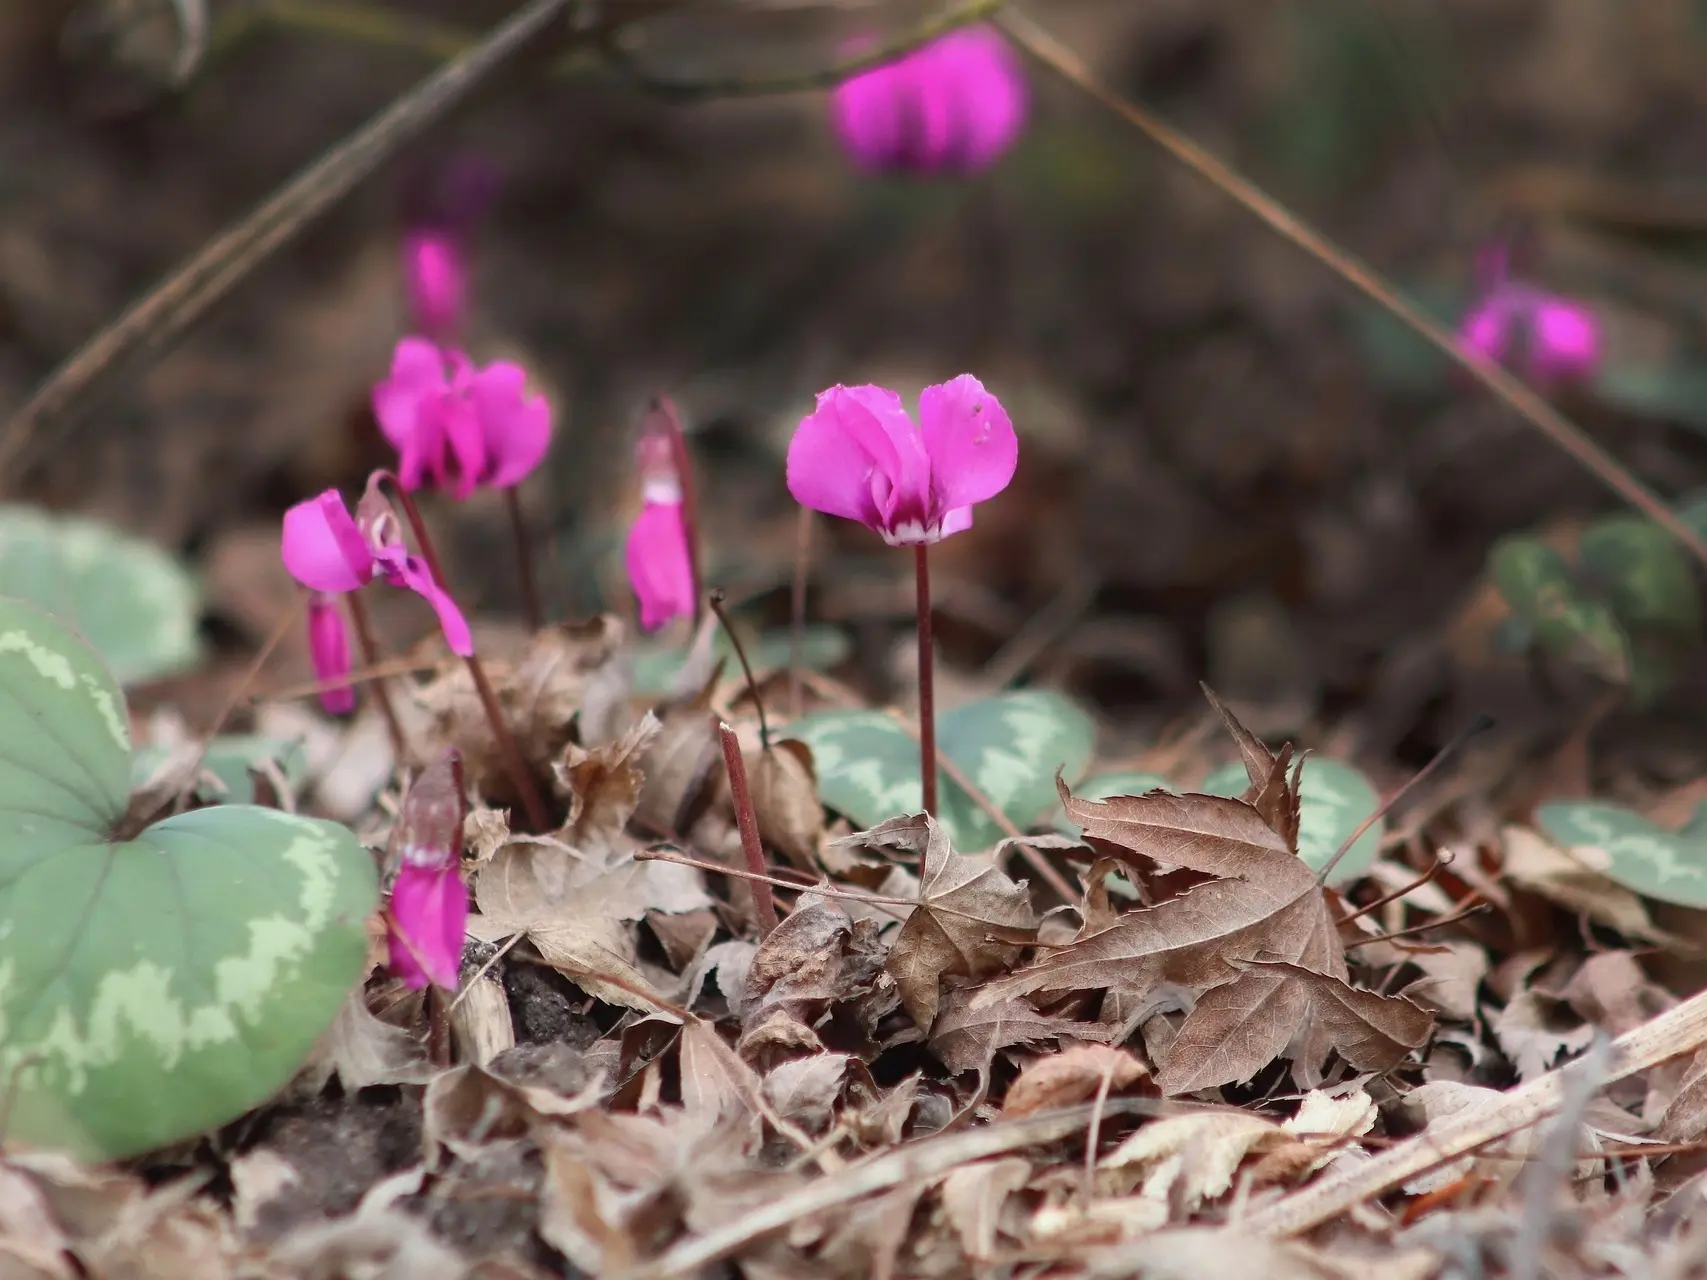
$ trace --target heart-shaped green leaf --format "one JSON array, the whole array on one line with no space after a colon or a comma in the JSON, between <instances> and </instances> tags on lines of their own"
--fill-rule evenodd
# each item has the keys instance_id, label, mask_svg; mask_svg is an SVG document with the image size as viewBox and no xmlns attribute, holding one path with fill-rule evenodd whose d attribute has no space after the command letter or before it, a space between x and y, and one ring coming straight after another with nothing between
<instances>
[{"instance_id":1,"label":"heart-shaped green leaf","mask_svg":"<svg viewBox=\"0 0 1707 1280\"><path fill-rule=\"evenodd\" d=\"M633 688L639 694L655 694L663 691L686 660L687 652L679 647L667 647L642 639L633 646ZM851 643L845 631L838 627L816 624L805 627L801 639L801 665L808 670L827 670L845 661L851 652ZM757 673L787 667L791 661L792 639L788 630L775 630L745 640L749 660ZM720 631L714 643L714 654L734 662L734 649L726 634Z\"/></svg>"},{"instance_id":2,"label":"heart-shaped green leaf","mask_svg":"<svg viewBox=\"0 0 1707 1280\"><path fill-rule=\"evenodd\" d=\"M1054 776L1058 767L1070 781L1087 767L1095 740L1091 717L1069 701L1048 691L1029 690L999 695L962 706L938 717L938 749L1014 824L1023 829L1047 813L1056 800ZM823 802L865 828L901 814L918 812L922 804L917 743L888 715L875 711L814 713L790 724L788 732L812 747ZM939 775L940 818L956 848L967 851L991 848L1005 833L965 790L944 773Z\"/></svg>"},{"instance_id":3,"label":"heart-shaped green leaf","mask_svg":"<svg viewBox=\"0 0 1707 1280\"><path fill-rule=\"evenodd\" d=\"M1556 549L1536 539L1519 536L1502 539L1489 555L1494 582L1514 614L1526 624L1547 651L1581 662L1610 681L1621 684L1629 679L1631 660L1629 641L1610 603L1587 594L1568 561Z\"/></svg>"},{"instance_id":4,"label":"heart-shaped green leaf","mask_svg":"<svg viewBox=\"0 0 1707 1280\"><path fill-rule=\"evenodd\" d=\"M1676 540L1655 523L1640 516L1620 514L1595 521L1584 531L1579 548L1580 563L1595 577L1621 621L1628 627L1663 629L1693 638L1700 630L1701 612L1691 561Z\"/></svg>"},{"instance_id":5,"label":"heart-shaped green leaf","mask_svg":"<svg viewBox=\"0 0 1707 1280\"><path fill-rule=\"evenodd\" d=\"M153 679L195 664L200 653L197 625L199 606L197 586L180 564L154 544L122 534L101 523L79 517L52 515L24 505L0 505L0 596L31 600L72 625L99 653L123 685Z\"/></svg>"},{"instance_id":6,"label":"heart-shaped green leaf","mask_svg":"<svg viewBox=\"0 0 1707 1280\"><path fill-rule=\"evenodd\" d=\"M255 735L220 735L208 743L201 764L201 772L212 775L219 785L203 784L197 788L196 797L205 803L241 802L254 796L250 770L271 763L277 766L286 784L294 789L300 787L307 773L307 760L301 742ZM137 750L132 761L132 786L140 786L168 759L170 752L163 747L148 747Z\"/></svg>"},{"instance_id":7,"label":"heart-shaped green leaf","mask_svg":"<svg viewBox=\"0 0 1707 1280\"><path fill-rule=\"evenodd\" d=\"M1379 807L1380 799L1375 789L1359 770L1340 761L1311 755L1303 762L1300 783L1299 857L1315 870L1323 868L1342 844ZM1372 825L1335 865L1331 881L1339 885L1365 873L1380 851L1381 823ZM1237 796L1248 787L1248 776L1242 764L1235 762L1217 769L1200 784L1198 790L1207 794Z\"/></svg>"},{"instance_id":8,"label":"heart-shaped green leaf","mask_svg":"<svg viewBox=\"0 0 1707 1280\"><path fill-rule=\"evenodd\" d=\"M377 900L373 862L348 831L335 824L242 804L180 813L126 840L119 830L128 799L131 757L124 701L95 652L57 620L22 601L0 600L0 999L0 1077L9 1089L7 1138L70 1150L83 1158L118 1158L179 1140L235 1118L285 1085L329 1023L366 962L365 921Z\"/></svg>"},{"instance_id":9,"label":"heart-shaped green leaf","mask_svg":"<svg viewBox=\"0 0 1707 1280\"><path fill-rule=\"evenodd\" d=\"M1626 888L1645 896L1697 909L1707 908L1707 834L1694 824L1675 834L1659 827L1640 814L1613 804L1594 801L1560 801L1541 805L1537 812L1537 824L1552 841L1568 850L1579 861Z\"/></svg>"}]
</instances>

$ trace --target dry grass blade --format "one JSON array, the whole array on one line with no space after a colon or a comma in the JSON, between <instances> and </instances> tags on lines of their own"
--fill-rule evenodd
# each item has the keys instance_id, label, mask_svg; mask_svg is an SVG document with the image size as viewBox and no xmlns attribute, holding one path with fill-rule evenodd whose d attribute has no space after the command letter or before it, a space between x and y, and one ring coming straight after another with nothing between
<instances>
[{"instance_id":1,"label":"dry grass blade","mask_svg":"<svg viewBox=\"0 0 1707 1280\"><path fill-rule=\"evenodd\" d=\"M1465 370L1555 444L1707 564L1707 541L1687 526L1664 501L1578 427L1518 378L1462 348L1451 333L1406 299L1397 288L1274 201L1222 161L1139 106L1104 86L1074 52L1028 19L1011 10L998 15L996 21L1032 55L1148 136L1151 140L1390 313Z\"/></svg>"},{"instance_id":2,"label":"dry grass blade","mask_svg":"<svg viewBox=\"0 0 1707 1280\"><path fill-rule=\"evenodd\" d=\"M220 234L60 365L11 418L0 444L0 473L20 475L20 454L48 431L68 427L95 407L99 393L166 351L187 329L258 264L348 192L375 167L421 133L543 32L569 0L532 0L476 46L451 61L305 169L235 226Z\"/></svg>"},{"instance_id":3,"label":"dry grass blade","mask_svg":"<svg viewBox=\"0 0 1707 1280\"><path fill-rule=\"evenodd\" d=\"M1253 1232L1272 1235L1295 1235L1335 1219L1363 1201L1383 1194L1426 1171L1557 1113L1581 1075L1594 1074L1605 1086L1692 1051L1707 1041L1707 993L1700 993L1614 1041L1608 1061L1578 1060L1505 1094L1497 1104L1459 1113L1364 1163L1350 1167L1252 1213L1242 1224Z\"/></svg>"},{"instance_id":4,"label":"dry grass blade","mask_svg":"<svg viewBox=\"0 0 1707 1280\"><path fill-rule=\"evenodd\" d=\"M830 1177L825 1177L744 1214L737 1222L677 1245L653 1261L623 1273L622 1280L658 1280L697 1275L706 1267L739 1251L743 1247L806 1216L834 1208L902 1184L934 1178L970 1162L1069 1137L1089 1123L1094 1107L1084 1105L937 1137L901 1147ZM1157 1111L1161 1105L1148 1099L1114 1099L1101 1108L1105 1116Z\"/></svg>"}]
</instances>

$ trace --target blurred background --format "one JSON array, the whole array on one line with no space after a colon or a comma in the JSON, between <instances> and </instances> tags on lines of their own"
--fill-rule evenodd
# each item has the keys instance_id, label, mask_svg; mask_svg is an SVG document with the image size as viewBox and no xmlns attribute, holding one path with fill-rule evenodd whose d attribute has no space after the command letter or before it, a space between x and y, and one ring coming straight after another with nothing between
<instances>
[{"instance_id":1,"label":"blurred background","mask_svg":"<svg viewBox=\"0 0 1707 1280\"><path fill-rule=\"evenodd\" d=\"M698 465L709 580L727 585L758 623L786 623L796 524L780 466L789 433L824 385L876 381L904 392L971 370L1002 398L1023 438L1019 479L938 555L939 631L950 670L969 687L1017 679L1064 686L1100 714L1105 756L1135 756L1198 700L1203 678L1253 714L1253 727L1359 753L1391 771L1418 764L1477 709L1497 711L1514 759L1611 710L1621 776L1652 784L1701 773L1699 718L1707 693L1693 631L1674 644L1662 699L1529 649L1485 570L1490 547L1515 532L1567 546L1585 521L1618 508L1603 486L1332 277L1071 86L1031 62L1032 120L1014 151L977 177L902 180L854 172L835 142L823 91L670 104L612 76L508 75L244 282L189 340L77 430L46 440L6 482L10 498L95 516L183 555L201 575L210 666L156 689L194 718L209 715L292 597L277 557L277 519L286 506L328 485L352 491L387 454L366 403L406 322L398 246L435 174L472 157L495 175L495 195L470 236L473 353L522 358L557 405L559 433L547 472L523 490L548 552L543 582L555 617L631 608L619 564L624 521L638 499L631 448L642 407L662 391L683 405ZM1592 305L1608 352L1592 382L1560 394L1561 405L1646 481L1673 498L1707 485L1707 6L1695 0L1054 0L1028 10L1118 90L1161 113L1453 323L1473 299L1475 254L1505 228L1523 226L1527 278ZM477 33L510 8L483 0L391 7L408 40L364 28L338 0L278 6L291 22L256 20L256 7L211 0L208 48L175 89L178 30L171 0L14 0L0 6L0 414L180 259L428 72L442 23ZM925 5L708 4L635 27L629 54L652 72L681 79L774 74L826 64L853 34L906 29ZM875 696L905 698L912 586L906 565L861 528L818 525L811 612L853 638L843 676ZM502 507L434 502L452 576L469 611L496 616L516 608ZM269 677L279 687L308 673L294 638Z\"/></svg>"}]
</instances>

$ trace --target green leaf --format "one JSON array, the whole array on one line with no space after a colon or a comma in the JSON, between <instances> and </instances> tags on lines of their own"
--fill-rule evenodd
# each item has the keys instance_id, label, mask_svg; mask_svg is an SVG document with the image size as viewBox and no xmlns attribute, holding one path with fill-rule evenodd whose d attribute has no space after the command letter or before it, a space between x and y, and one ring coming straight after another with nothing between
<instances>
[{"instance_id":1,"label":"green leaf","mask_svg":"<svg viewBox=\"0 0 1707 1280\"><path fill-rule=\"evenodd\" d=\"M1672 536L1645 517L1622 514L1599 519L1584 531L1578 555L1584 568L1596 578L1620 620L1630 629L1653 628L1675 632L1694 639L1700 630L1701 608L1690 558Z\"/></svg>"},{"instance_id":2,"label":"green leaf","mask_svg":"<svg viewBox=\"0 0 1707 1280\"><path fill-rule=\"evenodd\" d=\"M1638 813L1613 804L1593 801L1560 801L1539 806L1536 823L1551 840L1570 851L1575 858L1624 887L1648 897L1693 908L1707 908L1707 836L1696 823L1676 834L1665 830Z\"/></svg>"},{"instance_id":3,"label":"green leaf","mask_svg":"<svg viewBox=\"0 0 1707 1280\"><path fill-rule=\"evenodd\" d=\"M371 858L342 826L248 805L223 805L172 816L126 841L118 833L129 793L131 754L123 696L94 651L57 620L24 601L0 600L0 1061L10 1095L7 1137L93 1159L121 1158L192 1136L239 1116L288 1082L362 973L367 949L365 922L378 896Z\"/></svg>"},{"instance_id":4,"label":"green leaf","mask_svg":"<svg viewBox=\"0 0 1707 1280\"><path fill-rule=\"evenodd\" d=\"M1584 594L1568 561L1553 548L1531 537L1515 536L1500 541L1489 554L1494 582L1514 614L1532 629L1539 643L1550 652L1584 663L1610 681L1622 683L1629 679L1631 660L1629 642L1609 603Z\"/></svg>"},{"instance_id":5,"label":"green leaf","mask_svg":"<svg viewBox=\"0 0 1707 1280\"><path fill-rule=\"evenodd\" d=\"M0 596L32 601L74 626L100 654L122 684L151 680L196 664L201 652L197 629L199 602L195 583L179 563L155 545L120 533L106 525L80 517L52 515L28 506L0 504Z\"/></svg>"},{"instance_id":6,"label":"green leaf","mask_svg":"<svg viewBox=\"0 0 1707 1280\"><path fill-rule=\"evenodd\" d=\"M1054 774L1059 767L1070 781L1087 768L1094 743L1094 726L1089 716L1069 701L1048 691L1027 690L1000 695L962 706L938 717L938 749L1015 825L1023 829L1040 819L1056 801ZM891 817L920 811L919 746L891 717L878 711L816 713L791 723L787 731L812 747L823 802L865 828ZM966 851L992 848L1004 835L993 819L946 774L939 774L939 817L957 848Z\"/></svg>"},{"instance_id":7,"label":"green leaf","mask_svg":"<svg viewBox=\"0 0 1707 1280\"><path fill-rule=\"evenodd\" d=\"M300 741L253 735L222 735L209 742L202 764L202 771L213 775L220 785L203 784L197 790L197 799L205 803L216 803L240 801L253 795L253 786L249 771L270 761L277 765L286 783L294 790L300 787L307 774L307 760ZM132 759L131 782L133 787L145 782L171 753L165 747L147 747L137 751Z\"/></svg>"},{"instance_id":8,"label":"green leaf","mask_svg":"<svg viewBox=\"0 0 1707 1280\"><path fill-rule=\"evenodd\" d=\"M688 656L684 649L641 640L633 646L634 690L640 694L656 694L664 691ZM820 671L830 669L845 661L851 652L851 643L845 631L835 626L814 624L806 627L802 635L801 660L804 669ZM756 675L769 670L786 668L790 663L791 637L789 630L779 629L743 639ZM735 670L735 651L726 634L720 631L714 644L715 655L729 659L729 670Z\"/></svg>"},{"instance_id":9,"label":"green leaf","mask_svg":"<svg viewBox=\"0 0 1707 1280\"><path fill-rule=\"evenodd\" d=\"M1087 800L1103 800L1115 796L1142 795L1154 789L1177 791L1173 784L1159 774L1137 771L1125 771L1097 775L1073 785L1073 793L1076 798ZM1077 837L1081 832L1079 825L1069 821L1058 799L1053 820L1056 829Z\"/></svg>"},{"instance_id":10,"label":"green leaf","mask_svg":"<svg viewBox=\"0 0 1707 1280\"><path fill-rule=\"evenodd\" d=\"M1311 755L1303 762L1300 787L1299 855L1315 871L1325 866L1340 846L1380 805L1380 796L1361 771L1340 761ZM1379 853L1383 823L1376 823L1353 845L1334 867L1332 883L1344 883L1364 874ZM1215 771L1200 784L1199 790L1207 794L1237 796L1245 790L1249 780L1243 765L1235 761Z\"/></svg>"}]
</instances>

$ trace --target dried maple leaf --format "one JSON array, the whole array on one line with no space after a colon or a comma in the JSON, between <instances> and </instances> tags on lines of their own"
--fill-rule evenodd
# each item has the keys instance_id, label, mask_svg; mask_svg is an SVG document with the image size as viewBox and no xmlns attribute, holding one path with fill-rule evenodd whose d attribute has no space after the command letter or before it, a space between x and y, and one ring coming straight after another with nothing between
<instances>
[{"instance_id":1,"label":"dried maple leaf","mask_svg":"<svg viewBox=\"0 0 1707 1280\"><path fill-rule=\"evenodd\" d=\"M613 742L588 749L570 742L552 768L558 791L569 799L569 813L558 838L582 850L607 849L617 846L636 808L645 778L637 762L663 728L650 712Z\"/></svg>"},{"instance_id":2,"label":"dried maple leaf","mask_svg":"<svg viewBox=\"0 0 1707 1280\"><path fill-rule=\"evenodd\" d=\"M1026 1185L1032 1174L1031 1162L1017 1155L965 1165L955 1170L944 1179L940 1193L944 1213L957 1232L965 1255L974 1261L989 1260L995 1255L996 1235L1004 1206L1011 1195Z\"/></svg>"},{"instance_id":3,"label":"dried maple leaf","mask_svg":"<svg viewBox=\"0 0 1707 1280\"><path fill-rule=\"evenodd\" d=\"M956 1074L971 1070L987 1071L997 1050L1067 1036L1080 1040L1102 1040L1111 1035L1114 1028L1043 1014L1027 1001L1014 999L987 1004L975 1001L976 988L952 988L943 993L928 1041L929 1048L949 1072Z\"/></svg>"},{"instance_id":4,"label":"dried maple leaf","mask_svg":"<svg viewBox=\"0 0 1707 1280\"><path fill-rule=\"evenodd\" d=\"M1026 884L1012 880L988 859L959 855L952 850L946 832L926 814L893 819L838 843L868 848L896 847L923 856L918 905L909 915L889 954L885 967L895 981L906 1009L920 1029L928 1032L937 1014L943 977L957 975L976 980L1007 968L1018 958L1020 946L1034 939L1037 925Z\"/></svg>"},{"instance_id":5,"label":"dried maple leaf","mask_svg":"<svg viewBox=\"0 0 1707 1280\"><path fill-rule=\"evenodd\" d=\"M832 1118L835 1104L840 1096L851 1058L848 1054L824 1053L782 1062L765 1076L763 1082L764 1096L776 1114L796 1123L809 1132L817 1133L827 1129Z\"/></svg>"},{"instance_id":6,"label":"dried maple leaf","mask_svg":"<svg viewBox=\"0 0 1707 1280\"><path fill-rule=\"evenodd\" d=\"M1316 972L1299 965L1259 960L1252 965L1257 971L1281 973L1307 991L1310 1002L1310 1016L1321 1023L1330 1042L1343 1058L1360 1071L1385 1071L1425 1044L1434 1024L1432 1015L1406 998L1352 988L1342 977Z\"/></svg>"},{"instance_id":7,"label":"dried maple leaf","mask_svg":"<svg viewBox=\"0 0 1707 1280\"><path fill-rule=\"evenodd\" d=\"M804 896L794 909L760 944L749 965L740 1010L743 1028L738 1050L748 1061L777 1049L815 1051L822 1049L812 1029L836 1004L854 1004L870 997L881 973L882 959L877 927L867 921L852 922L836 905Z\"/></svg>"},{"instance_id":8,"label":"dried maple leaf","mask_svg":"<svg viewBox=\"0 0 1707 1280\"><path fill-rule=\"evenodd\" d=\"M1129 1087L1150 1074L1143 1064L1125 1050L1102 1045L1080 1045L1029 1061L1009 1087L1002 1106L1004 1116L1023 1116L1042 1110L1064 1107L1088 1100L1105 1089L1111 1092Z\"/></svg>"},{"instance_id":9,"label":"dried maple leaf","mask_svg":"<svg viewBox=\"0 0 1707 1280\"><path fill-rule=\"evenodd\" d=\"M1199 1000L1178 1031L1158 1074L1157 1084L1165 1095L1176 1095L1249 1079L1283 1052L1303 1023L1311 1001L1307 990L1282 972L1250 973L1210 989Z\"/></svg>"},{"instance_id":10,"label":"dried maple leaf","mask_svg":"<svg viewBox=\"0 0 1707 1280\"><path fill-rule=\"evenodd\" d=\"M638 764L645 778L637 802L636 817L641 826L655 833L687 833L716 793L711 785L722 758L709 707L716 674L696 693L661 708L661 728L648 745Z\"/></svg>"},{"instance_id":11,"label":"dried maple leaf","mask_svg":"<svg viewBox=\"0 0 1707 1280\"><path fill-rule=\"evenodd\" d=\"M820 799L812 753L806 744L793 738L777 740L748 761L752 799L762 840L782 853L796 867L809 871L815 870L818 847L824 833L824 809Z\"/></svg>"}]
</instances>

